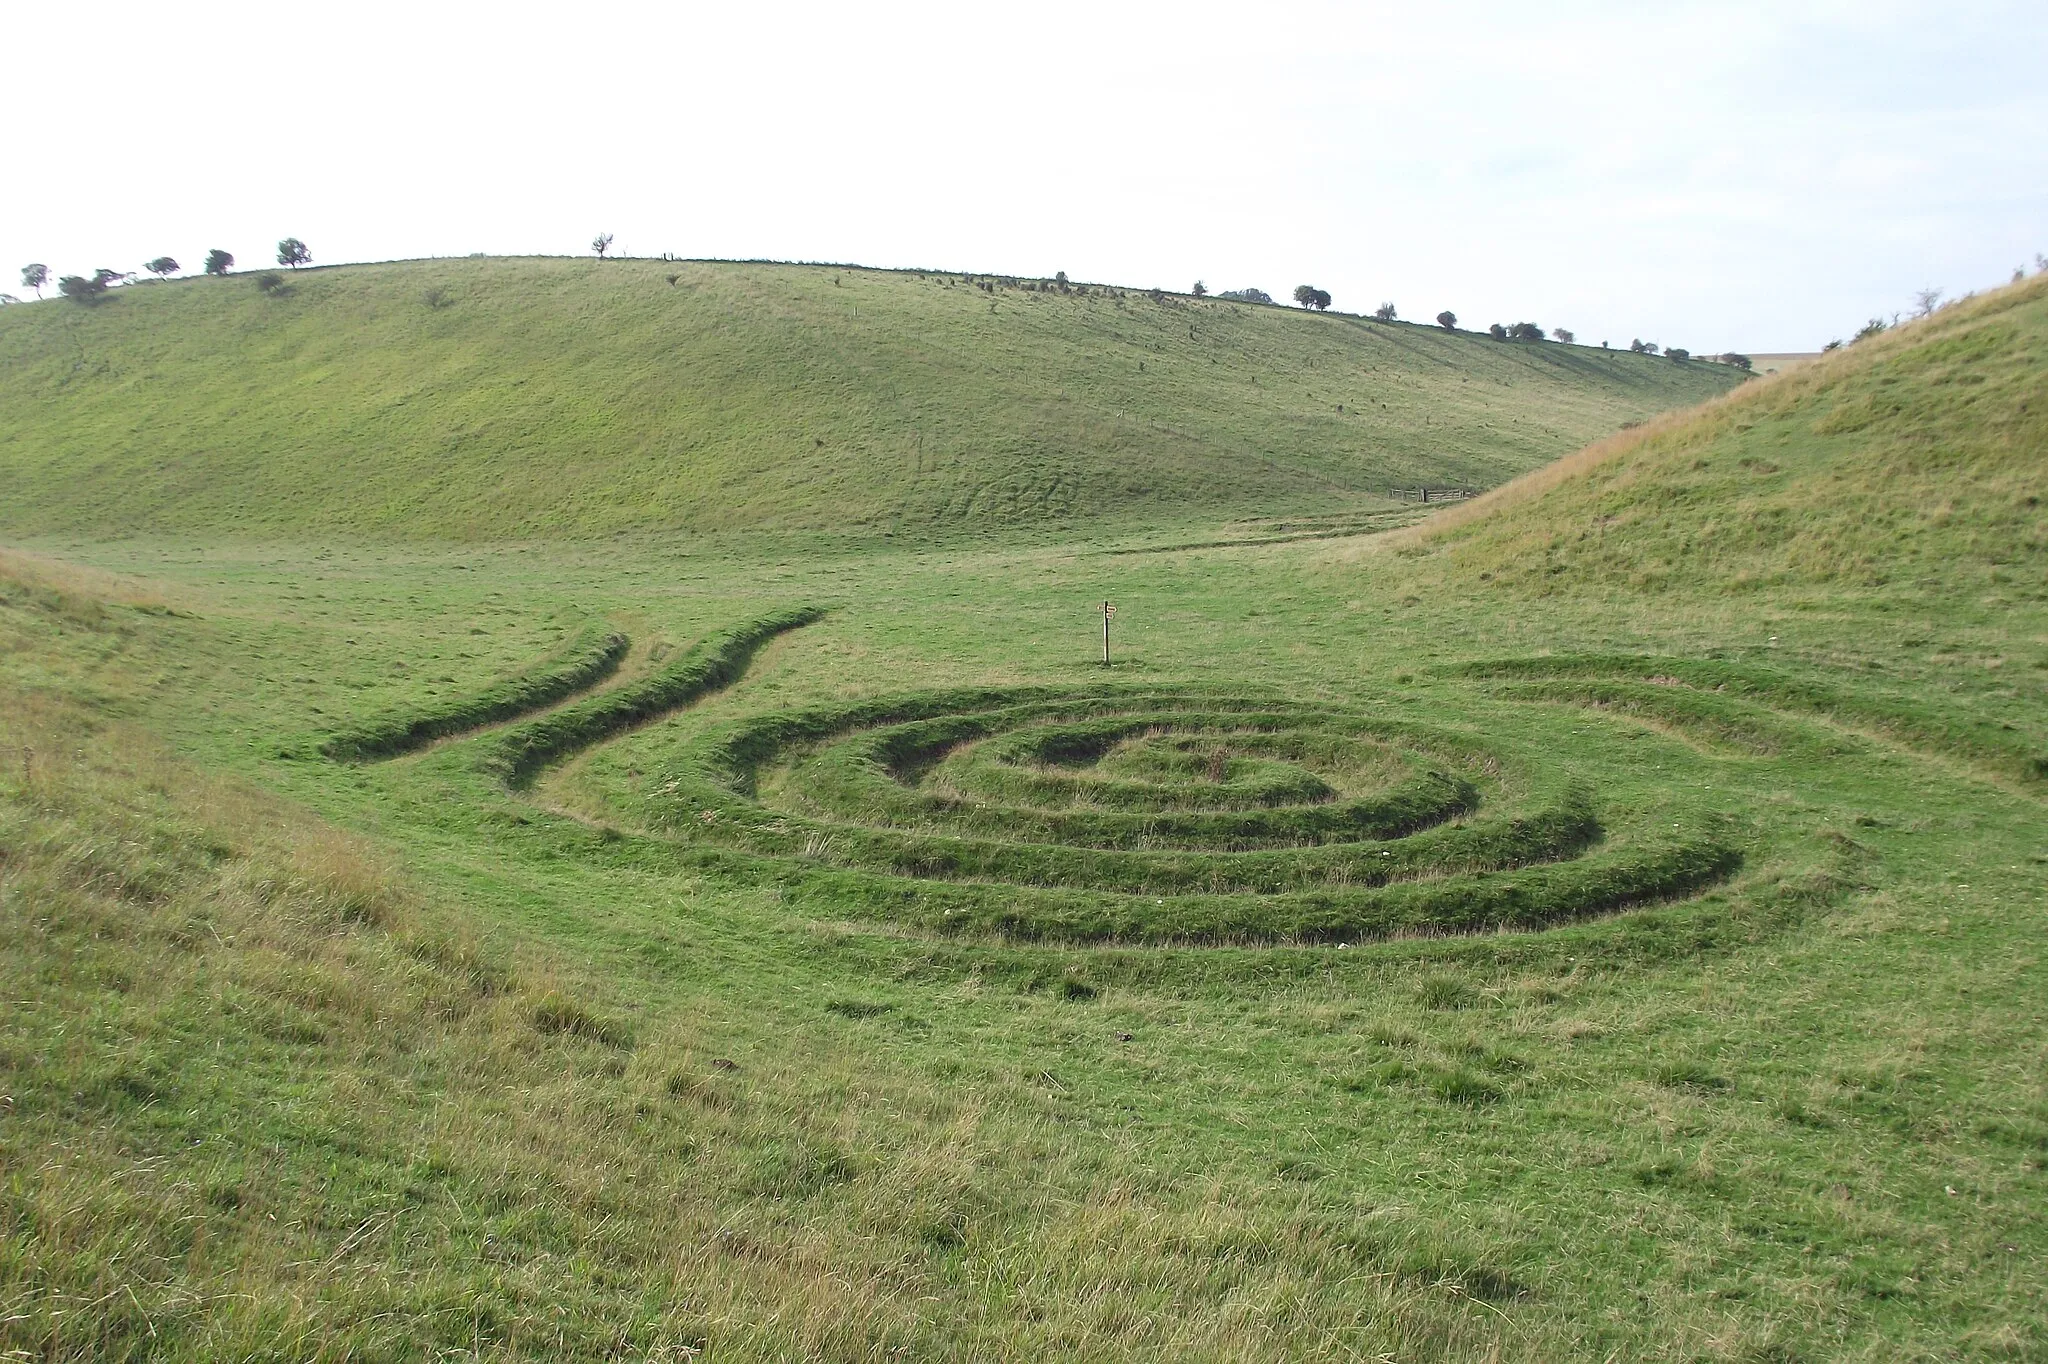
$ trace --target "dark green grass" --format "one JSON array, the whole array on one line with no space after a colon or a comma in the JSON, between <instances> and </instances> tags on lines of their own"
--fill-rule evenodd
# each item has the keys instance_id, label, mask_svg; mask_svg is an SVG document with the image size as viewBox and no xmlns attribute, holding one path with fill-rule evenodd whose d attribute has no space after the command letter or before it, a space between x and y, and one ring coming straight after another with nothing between
<instances>
[{"instance_id":1,"label":"dark green grass","mask_svg":"<svg viewBox=\"0 0 2048 1364\"><path fill-rule=\"evenodd\" d=\"M713 690L728 685L743 672L756 651L779 634L822 618L823 608L801 607L761 616L696 645L648 677L586 699L516 727L491 739L484 761L486 768L510 786L525 786L546 766L590 745L694 701Z\"/></svg>"},{"instance_id":2,"label":"dark green grass","mask_svg":"<svg viewBox=\"0 0 2048 1364\"><path fill-rule=\"evenodd\" d=\"M1299 755L1342 735L1375 728L1357 717L1271 708L1270 700L1094 690L1073 697L947 692L753 721L681 771L723 769L725 792L669 780L667 828L727 848L927 881L965 882L961 892L933 897L868 881L826 882L840 913L895 911L902 921L951 932L1070 942L1316 942L1417 933L1533 928L1695 891L1736 871L1741 855L1728 843L1707 837L1514 876L1487 875L1575 858L1606 837L1586 793L1571 789L1554 808L1425 833L1422 805L1434 795L1436 820L1470 804L1477 790L1438 772L1430 788L1411 787L1376 805L1351 804L1332 822L1316 803L1335 794L1300 768L1282 770L1314 784L1306 803L1275 809L1269 785L1213 782L1207 795L1240 809L1208 815L1235 844L1249 836L1227 822L1242 818L1268 838L1277 821L1301 820L1308 846L1248 851L1197 849L1146 851L999 837L925 834L840 820L825 822L733 803L758 787L756 769L794 739L841 736L876 718L898 722L846 747L886 785L928 773L972 740L989 740L1001 762L1094 766L1131 735L1198 734L1221 728L1221 744L1250 738ZM515 788L527 786L543 767L737 681L761 643L823 617L816 607L763 616L705 641L651 677L486 740L484 766ZM1096 782L1115 794L1103 822L1132 822L1128 807L1149 808L1186 788L1177 783ZM1027 780L1022 805L927 801L926 812L968 808L984 823L1029 825L1029 797L1046 794ZM1169 832L1185 839L1192 831L1181 814ZM994 700L994 710L963 714L960 707ZM997 800L1018 796L1018 785L997 785ZM758 864L699 860L728 871Z\"/></svg>"},{"instance_id":3,"label":"dark green grass","mask_svg":"<svg viewBox=\"0 0 2048 1364\"><path fill-rule=\"evenodd\" d=\"M426 712L380 717L346 729L320 744L321 754L343 761L363 761L391 757L423 747L440 738L493 724L546 706L597 684L616 671L630 644L627 636L592 622L575 635L554 658L475 693L448 699Z\"/></svg>"}]
</instances>

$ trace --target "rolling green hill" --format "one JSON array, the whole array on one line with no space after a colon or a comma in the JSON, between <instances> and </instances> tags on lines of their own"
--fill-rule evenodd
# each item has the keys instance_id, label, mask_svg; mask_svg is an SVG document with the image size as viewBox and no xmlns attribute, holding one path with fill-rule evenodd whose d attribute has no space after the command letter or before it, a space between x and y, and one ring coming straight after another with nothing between
<instances>
[{"instance_id":1,"label":"rolling green hill","mask_svg":"<svg viewBox=\"0 0 2048 1364\"><path fill-rule=\"evenodd\" d=\"M2042 504L2048 460L2048 277L2036 276L1746 388L1697 412L1680 413L1590 448L1442 518L1428 534L1463 579L1555 589L1601 585L1663 590L1747 590L1765 586L2041 596L2048 581L2048 514Z\"/></svg>"},{"instance_id":2,"label":"rolling green hill","mask_svg":"<svg viewBox=\"0 0 2048 1364\"><path fill-rule=\"evenodd\" d=\"M1322 499L1290 527L1359 526L1374 487L1343 423L1378 390L1422 462L1455 411L1475 462L1618 417L1620 382L1714 384L1711 370L1282 312L774 267L473 262L314 273L269 299L241 279L129 290L97 310L38 304L0 318L0 1360L959 1361L2048 1360L2047 1201L2048 618L2039 511L2048 285L2031 281L1598 444L1415 530L1335 542L1195 532L1194 518ZM1069 534L1047 505L942 496L1027 467L1129 395L1130 447L1074 440L1076 488L1128 488ZM568 537L615 527L865 525L869 534ZM1095 533L1116 515L1187 523L1110 546ZM1105 599L1116 601L1114 666L1097 657Z\"/></svg>"},{"instance_id":3,"label":"rolling green hill","mask_svg":"<svg viewBox=\"0 0 2048 1364\"><path fill-rule=\"evenodd\" d=\"M858 527L928 533L1009 525L1068 526L1347 510L1414 482L1490 487L1631 422L1723 392L1738 376L1722 367L1550 344L1510 345L1424 327L1094 286L806 266L544 259L462 259L299 271L271 295L243 276L122 288L91 309L53 301L0 313L0 528L16 534L160 531L264 537L317 531L402 539L585 536L628 530Z\"/></svg>"}]
</instances>

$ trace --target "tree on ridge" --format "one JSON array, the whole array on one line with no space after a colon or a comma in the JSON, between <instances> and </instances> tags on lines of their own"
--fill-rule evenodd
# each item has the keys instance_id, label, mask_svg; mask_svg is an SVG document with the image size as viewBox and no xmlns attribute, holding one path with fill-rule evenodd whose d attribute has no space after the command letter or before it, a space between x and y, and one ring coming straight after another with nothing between
<instances>
[{"instance_id":1,"label":"tree on ridge","mask_svg":"<svg viewBox=\"0 0 2048 1364\"><path fill-rule=\"evenodd\" d=\"M49 280L49 271L47 265L39 263L33 263L23 267L21 271L22 284L34 290L39 300L42 296L41 289Z\"/></svg>"},{"instance_id":2,"label":"tree on ridge","mask_svg":"<svg viewBox=\"0 0 2048 1364\"><path fill-rule=\"evenodd\" d=\"M302 264L309 263L312 259L310 251L302 240L295 237L286 237L277 244L277 262L295 269Z\"/></svg>"}]
</instances>

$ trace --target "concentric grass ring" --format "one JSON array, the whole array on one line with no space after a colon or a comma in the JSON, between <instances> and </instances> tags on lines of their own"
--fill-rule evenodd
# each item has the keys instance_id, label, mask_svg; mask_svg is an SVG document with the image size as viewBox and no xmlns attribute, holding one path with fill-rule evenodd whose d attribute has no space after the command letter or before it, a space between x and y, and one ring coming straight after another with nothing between
<instances>
[{"instance_id":1,"label":"concentric grass ring","mask_svg":"<svg viewBox=\"0 0 2048 1364\"><path fill-rule=\"evenodd\" d=\"M1611 828L1594 794L1531 762L1511 763L1480 737L1358 710L1215 686L1109 686L948 689L759 715L697 732L652 782L617 779L618 751L600 751L578 779L603 808L600 817L680 849L686 861L766 883L824 916L883 919L917 929L1045 941L1210 944L1351 941L1396 935L1535 928L1694 892L1733 873L1742 858L1716 818L1681 808L1626 814ZM802 607L763 616L706 639L656 671L477 738L476 762L511 791L526 790L547 768L731 685L766 643L823 615ZM544 704L609 673L626 641L591 629L564 662L550 662L432 715L383 721L374 745L344 734L323 747L332 757L384 756L420 741ZM1599 694L1698 727L1670 695ZM1728 719L1716 738L1746 735Z\"/></svg>"},{"instance_id":2,"label":"concentric grass ring","mask_svg":"<svg viewBox=\"0 0 2048 1364\"><path fill-rule=\"evenodd\" d=\"M1231 943L1354 940L1401 934L1535 927L1692 892L1733 872L1740 854L1703 819L1610 831L1591 792L1534 770L1505 773L1497 753L1468 735L1340 708L1201 687L1108 687L939 690L751 717L702 732L652 781L607 798L624 820L785 888L840 917L885 919L925 929L1054 941Z\"/></svg>"}]
</instances>

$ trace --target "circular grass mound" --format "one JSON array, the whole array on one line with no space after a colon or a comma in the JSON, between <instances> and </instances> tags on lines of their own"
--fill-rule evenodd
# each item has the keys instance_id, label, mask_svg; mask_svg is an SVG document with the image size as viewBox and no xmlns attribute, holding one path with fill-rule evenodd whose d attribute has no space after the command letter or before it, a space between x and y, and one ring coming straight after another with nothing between
<instances>
[{"instance_id":1,"label":"circular grass mound","mask_svg":"<svg viewBox=\"0 0 2048 1364\"><path fill-rule=\"evenodd\" d=\"M1472 736L1337 708L1196 687L941 690L757 716L702 734L636 796L613 798L632 822L839 918L878 918L928 930L1061 942L1201 943L1346 942L1400 935L1533 928L1690 893L1729 875L1741 861L1735 848L1705 823L1659 817L1655 826L1607 828L1595 792L1508 764Z\"/></svg>"}]
</instances>

